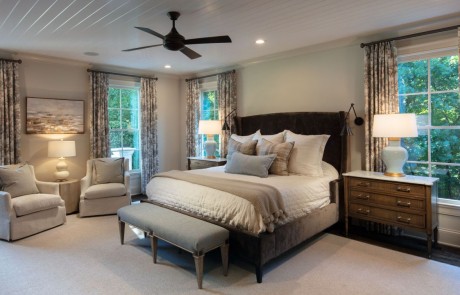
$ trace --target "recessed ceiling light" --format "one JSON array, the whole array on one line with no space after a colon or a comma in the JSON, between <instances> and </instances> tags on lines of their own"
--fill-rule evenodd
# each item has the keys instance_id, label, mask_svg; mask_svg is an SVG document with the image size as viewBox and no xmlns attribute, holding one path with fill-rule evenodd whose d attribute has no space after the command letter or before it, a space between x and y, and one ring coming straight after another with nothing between
<instances>
[{"instance_id":1,"label":"recessed ceiling light","mask_svg":"<svg viewBox=\"0 0 460 295\"><path fill-rule=\"evenodd\" d=\"M91 56L97 56L100 54L96 52L84 52L84 55Z\"/></svg>"},{"instance_id":2,"label":"recessed ceiling light","mask_svg":"<svg viewBox=\"0 0 460 295\"><path fill-rule=\"evenodd\" d=\"M263 44L266 42L262 39L258 39L257 41L256 39L256 44L260 44L258 45Z\"/></svg>"},{"instance_id":3,"label":"recessed ceiling light","mask_svg":"<svg viewBox=\"0 0 460 295\"><path fill-rule=\"evenodd\" d=\"M166 69L170 69L171 67L171 65L168 65L168 64L164 66Z\"/></svg>"}]
</instances>

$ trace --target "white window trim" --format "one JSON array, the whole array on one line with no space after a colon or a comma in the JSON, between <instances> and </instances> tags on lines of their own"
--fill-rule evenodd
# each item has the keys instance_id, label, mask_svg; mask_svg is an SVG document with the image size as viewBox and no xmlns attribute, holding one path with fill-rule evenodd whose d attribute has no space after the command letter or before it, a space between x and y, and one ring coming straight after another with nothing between
<instances>
[{"instance_id":1,"label":"white window trim","mask_svg":"<svg viewBox=\"0 0 460 295\"><path fill-rule=\"evenodd\" d=\"M413 61L423 59L429 59L449 55L459 55L458 47L451 47L431 49L422 51L415 51L414 48L423 48L423 45L419 45L412 48L402 48L402 52L409 52L397 57L398 63ZM428 161L406 161L412 163L439 165L460 166L460 163L453 163L431 162L431 145L428 141ZM443 205L445 207L460 210L460 200L445 199L440 197L438 203ZM456 130L460 129L460 126L431 126L431 118L428 118L428 125L422 126L418 126L419 129L431 130L436 129L445 129ZM431 95L441 93L447 93L458 92L456 91L432 91L428 88L426 93L412 93L409 95L428 95L429 99L428 103L429 113L431 113ZM431 85L431 78L430 67L428 64L428 85ZM426 47L434 46L435 47L443 43L431 42ZM448 40L444 43L450 44L452 40ZM400 96L408 96L405 94L401 94Z\"/></svg>"}]
</instances>

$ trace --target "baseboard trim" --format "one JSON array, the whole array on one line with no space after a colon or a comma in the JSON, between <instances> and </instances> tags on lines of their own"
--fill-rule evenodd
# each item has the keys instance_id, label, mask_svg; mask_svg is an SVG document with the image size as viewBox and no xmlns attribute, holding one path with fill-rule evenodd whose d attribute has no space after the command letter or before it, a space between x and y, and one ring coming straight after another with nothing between
<instances>
[{"instance_id":1,"label":"baseboard trim","mask_svg":"<svg viewBox=\"0 0 460 295\"><path fill-rule=\"evenodd\" d=\"M441 228L439 228L438 233L438 240L439 244L448 246L458 248L460 249L460 231L453 230Z\"/></svg>"}]
</instances>

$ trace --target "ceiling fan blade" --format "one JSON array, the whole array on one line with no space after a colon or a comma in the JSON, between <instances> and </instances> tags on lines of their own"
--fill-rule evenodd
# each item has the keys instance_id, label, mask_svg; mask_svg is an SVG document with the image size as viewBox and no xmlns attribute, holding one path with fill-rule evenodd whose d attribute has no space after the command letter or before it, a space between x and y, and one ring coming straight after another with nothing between
<instances>
[{"instance_id":1,"label":"ceiling fan blade","mask_svg":"<svg viewBox=\"0 0 460 295\"><path fill-rule=\"evenodd\" d=\"M201 57L201 55L191 49L187 47L185 47L180 50L180 51L184 54L191 59L195 59Z\"/></svg>"},{"instance_id":2,"label":"ceiling fan blade","mask_svg":"<svg viewBox=\"0 0 460 295\"><path fill-rule=\"evenodd\" d=\"M158 44L154 45L146 46L134 48L123 50L122 51L126 52L138 50L148 48L160 46L164 45L162 44Z\"/></svg>"},{"instance_id":3,"label":"ceiling fan blade","mask_svg":"<svg viewBox=\"0 0 460 295\"><path fill-rule=\"evenodd\" d=\"M164 39L164 36L163 35L152 30L148 28L142 27L134 27L145 32L153 35L158 37L159 38Z\"/></svg>"},{"instance_id":4,"label":"ceiling fan blade","mask_svg":"<svg viewBox=\"0 0 460 295\"><path fill-rule=\"evenodd\" d=\"M215 36L213 37L209 37L190 39L184 40L184 44L186 45L197 44L218 43L230 43L232 42L229 36Z\"/></svg>"}]
</instances>

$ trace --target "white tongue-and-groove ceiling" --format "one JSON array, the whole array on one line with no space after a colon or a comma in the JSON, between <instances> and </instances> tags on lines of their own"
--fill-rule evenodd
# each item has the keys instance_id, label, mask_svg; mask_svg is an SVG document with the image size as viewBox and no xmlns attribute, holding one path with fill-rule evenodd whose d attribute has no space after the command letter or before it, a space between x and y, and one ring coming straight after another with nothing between
<instances>
[{"instance_id":1,"label":"white tongue-and-groove ceiling","mask_svg":"<svg viewBox=\"0 0 460 295\"><path fill-rule=\"evenodd\" d=\"M440 22L444 19L460 17L460 0L176 0L0 0L0 51L9 54L32 54L86 62L92 64L134 69L144 72L159 72L181 75L223 68L259 58L344 39L354 39L358 40L390 30L410 25L418 25L427 22ZM165 35L170 31L172 23L167 15L167 11L177 11L182 14L176 22L176 28L186 39L229 34L233 42L229 44L188 45L192 49L201 54L201 58L191 60L181 53L167 50L161 46L132 52L121 52L125 49L162 43L159 38L136 29L135 26L146 27ZM254 44L259 37L267 42L261 46ZM98 56L87 56L84 52L96 52ZM163 66L167 64L173 67L167 71Z\"/></svg>"}]
</instances>

